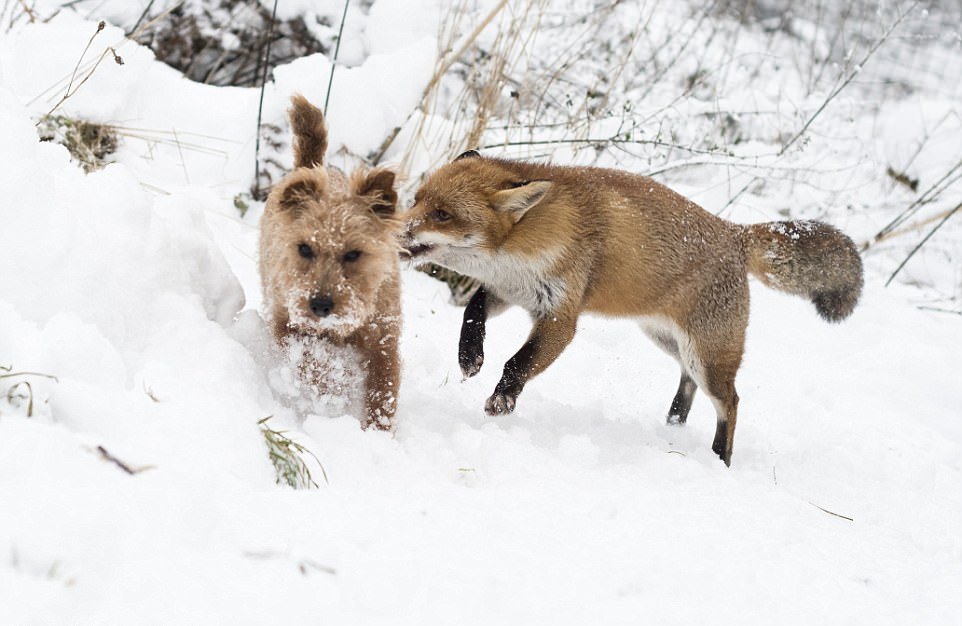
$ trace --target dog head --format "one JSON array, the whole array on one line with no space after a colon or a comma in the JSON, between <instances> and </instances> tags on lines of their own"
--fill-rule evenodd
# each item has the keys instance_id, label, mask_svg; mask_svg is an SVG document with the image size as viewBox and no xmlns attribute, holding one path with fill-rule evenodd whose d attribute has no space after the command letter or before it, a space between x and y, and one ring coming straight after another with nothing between
<instances>
[{"instance_id":1,"label":"dog head","mask_svg":"<svg viewBox=\"0 0 962 626\"><path fill-rule=\"evenodd\" d=\"M295 96L289 111L294 138L295 169L273 188L267 200L261 224L260 266L266 301L274 324L306 333L322 331L344 336L362 326L375 312L378 290L397 264L396 222L393 218L397 199L394 189L394 173L386 169L360 170L349 176L323 165L327 136L322 113L301 96Z\"/></svg>"}]
</instances>

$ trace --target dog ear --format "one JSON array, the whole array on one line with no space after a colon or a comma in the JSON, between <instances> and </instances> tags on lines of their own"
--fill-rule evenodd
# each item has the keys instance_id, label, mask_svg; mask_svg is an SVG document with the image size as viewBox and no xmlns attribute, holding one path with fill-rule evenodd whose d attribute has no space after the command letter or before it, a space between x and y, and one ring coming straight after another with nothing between
<instances>
[{"instance_id":1,"label":"dog ear","mask_svg":"<svg viewBox=\"0 0 962 626\"><path fill-rule=\"evenodd\" d=\"M490 200L492 207L501 212L508 213L517 224L526 212L538 204L553 187L553 182L541 180L542 181L525 181L515 184L508 188L494 193Z\"/></svg>"},{"instance_id":2,"label":"dog ear","mask_svg":"<svg viewBox=\"0 0 962 626\"><path fill-rule=\"evenodd\" d=\"M357 179L354 190L357 195L367 197L371 203L371 208L377 216L386 217L394 214L397 202L397 194L394 188L395 174L392 170L378 168L370 171Z\"/></svg>"},{"instance_id":3,"label":"dog ear","mask_svg":"<svg viewBox=\"0 0 962 626\"><path fill-rule=\"evenodd\" d=\"M301 169L296 171L276 189L271 193L277 198L276 205L279 210L288 212L295 216L301 213L305 207L305 202L318 200L323 196L327 183L326 171L322 169Z\"/></svg>"},{"instance_id":4,"label":"dog ear","mask_svg":"<svg viewBox=\"0 0 962 626\"><path fill-rule=\"evenodd\" d=\"M302 95L296 93L291 99L291 107L288 111L289 118L293 134L294 162L294 167L313 167L321 165L327 148L327 134L323 113Z\"/></svg>"}]
</instances>

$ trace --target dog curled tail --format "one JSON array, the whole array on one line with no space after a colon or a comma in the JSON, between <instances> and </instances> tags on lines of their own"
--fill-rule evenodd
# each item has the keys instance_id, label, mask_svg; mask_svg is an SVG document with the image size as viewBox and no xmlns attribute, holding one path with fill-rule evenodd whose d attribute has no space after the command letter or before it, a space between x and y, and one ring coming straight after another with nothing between
<instances>
[{"instance_id":1,"label":"dog curled tail","mask_svg":"<svg viewBox=\"0 0 962 626\"><path fill-rule=\"evenodd\" d=\"M327 132L323 112L313 105L302 94L294 94L291 99L291 106L288 111L293 137L294 163L296 167L305 167L309 168L323 164L323 158L327 148Z\"/></svg>"},{"instance_id":2,"label":"dog curled tail","mask_svg":"<svg viewBox=\"0 0 962 626\"><path fill-rule=\"evenodd\" d=\"M830 322L839 322L850 315L859 299L863 283L862 263L854 242L839 230L825 223L806 220L793 220L746 225L744 230L748 254L748 271L766 285L774 289L810 299L821 317Z\"/></svg>"}]
</instances>

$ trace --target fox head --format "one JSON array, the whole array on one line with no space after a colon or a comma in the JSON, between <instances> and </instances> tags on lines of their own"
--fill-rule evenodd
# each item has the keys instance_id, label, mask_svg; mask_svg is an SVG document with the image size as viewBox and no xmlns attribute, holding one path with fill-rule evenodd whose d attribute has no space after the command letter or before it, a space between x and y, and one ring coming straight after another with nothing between
<instances>
[{"instance_id":1,"label":"fox head","mask_svg":"<svg viewBox=\"0 0 962 626\"><path fill-rule=\"evenodd\" d=\"M289 113L294 137L295 169L273 188L267 200L261 223L260 262L265 301L275 326L304 332L325 331L344 336L360 327L375 311L378 291L397 263L397 222L393 217L396 201L393 172L383 169L359 170L348 176L335 168L322 165L327 143L327 134L322 113L301 96L295 96Z\"/></svg>"},{"instance_id":2,"label":"fox head","mask_svg":"<svg viewBox=\"0 0 962 626\"><path fill-rule=\"evenodd\" d=\"M500 247L527 212L542 202L551 191L553 183L546 180L532 180L522 174L523 164L482 157L471 150L429 175L416 193L413 206L399 217L403 222L401 244L412 261L431 262L457 270L463 259L490 256Z\"/></svg>"}]
</instances>

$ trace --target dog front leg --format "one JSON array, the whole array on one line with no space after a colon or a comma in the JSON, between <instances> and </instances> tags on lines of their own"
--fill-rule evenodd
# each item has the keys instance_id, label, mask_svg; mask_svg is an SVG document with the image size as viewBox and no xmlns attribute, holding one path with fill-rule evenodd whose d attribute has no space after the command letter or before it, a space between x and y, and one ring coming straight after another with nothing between
<instances>
[{"instance_id":1,"label":"dog front leg","mask_svg":"<svg viewBox=\"0 0 962 626\"><path fill-rule=\"evenodd\" d=\"M398 329L392 327L380 337L375 336L370 338L370 342L363 350L367 374L365 386L365 420L361 423L364 428L372 425L380 430L392 430L397 404L400 380L400 362L398 350Z\"/></svg>"},{"instance_id":2,"label":"dog front leg","mask_svg":"<svg viewBox=\"0 0 962 626\"><path fill-rule=\"evenodd\" d=\"M574 337L577 321L577 313L565 315L548 313L546 316L537 318L529 338L518 352L505 365L502 377L496 387L493 395L486 400L485 411L488 415L508 414L514 410L517 398L527 381L546 369L561 353Z\"/></svg>"}]
</instances>

